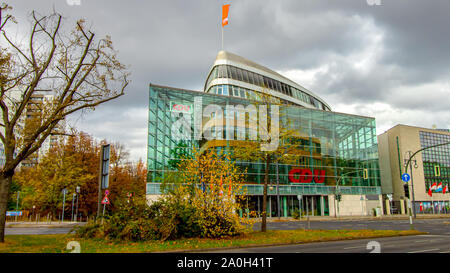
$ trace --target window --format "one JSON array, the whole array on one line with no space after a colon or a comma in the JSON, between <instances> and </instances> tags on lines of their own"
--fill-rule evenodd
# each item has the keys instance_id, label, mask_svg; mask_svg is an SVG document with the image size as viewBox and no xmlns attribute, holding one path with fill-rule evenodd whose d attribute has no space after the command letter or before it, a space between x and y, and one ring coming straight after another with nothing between
<instances>
[{"instance_id":1,"label":"window","mask_svg":"<svg viewBox=\"0 0 450 273\"><path fill-rule=\"evenodd\" d=\"M237 79L237 72L235 67L231 67L231 73L232 79L238 80Z\"/></svg>"},{"instance_id":2,"label":"window","mask_svg":"<svg viewBox=\"0 0 450 273\"><path fill-rule=\"evenodd\" d=\"M218 85L220 86L217 86L217 93L218 95L222 95L222 86Z\"/></svg>"},{"instance_id":3,"label":"window","mask_svg":"<svg viewBox=\"0 0 450 273\"><path fill-rule=\"evenodd\" d=\"M226 67L227 71L227 76L228 78L232 78L231 67L227 65Z\"/></svg>"},{"instance_id":4,"label":"window","mask_svg":"<svg viewBox=\"0 0 450 273\"><path fill-rule=\"evenodd\" d=\"M229 95L228 88L227 84L226 86L225 84L222 89L222 94L225 95Z\"/></svg>"},{"instance_id":5,"label":"window","mask_svg":"<svg viewBox=\"0 0 450 273\"><path fill-rule=\"evenodd\" d=\"M286 93L282 90L281 85L281 83L279 81L275 81L276 85L276 89L280 92L284 93L284 94Z\"/></svg>"},{"instance_id":6,"label":"window","mask_svg":"<svg viewBox=\"0 0 450 273\"><path fill-rule=\"evenodd\" d=\"M237 80L242 81L243 81L243 78L241 69L237 69Z\"/></svg>"},{"instance_id":7,"label":"window","mask_svg":"<svg viewBox=\"0 0 450 273\"><path fill-rule=\"evenodd\" d=\"M239 97L239 91L238 87L234 86L232 86L233 94L233 96L238 97Z\"/></svg>"},{"instance_id":8,"label":"window","mask_svg":"<svg viewBox=\"0 0 450 273\"><path fill-rule=\"evenodd\" d=\"M272 79L268 79L269 86L268 84L268 86L269 88L274 90L275 89L273 80Z\"/></svg>"},{"instance_id":9,"label":"window","mask_svg":"<svg viewBox=\"0 0 450 273\"><path fill-rule=\"evenodd\" d=\"M243 81L248 83L249 82L248 75L246 70L244 70L242 71L243 75Z\"/></svg>"},{"instance_id":10,"label":"window","mask_svg":"<svg viewBox=\"0 0 450 273\"><path fill-rule=\"evenodd\" d=\"M218 78L223 78L223 73L224 75L223 70L223 66L218 66Z\"/></svg>"},{"instance_id":11,"label":"window","mask_svg":"<svg viewBox=\"0 0 450 273\"><path fill-rule=\"evenodd\" d=\"M247 98L246 94L244 89L240 88L240 93L242 98Z\"/></svg>"},{"instance_id":12,"label":"window","mask_svg":"<svg viewBox=\"0 0 450 273\"><path fill-rule=\"evenodd\" d=\"M269 79L267 77L263 77L263 79L264 87L269 88Z\"/></svg>"},{"instance_id":13,"label":"window","mask_svg":"<svg viewBox=\"0 0 450 273\"><path fill-rule=\"evenodd\" d=\"M255 74L249 71L247 71L249 80L249 83L254 84L255 84L254 75Z\"/></svg>"},{"instance_id":14,"label":"window","mask_svg":"<svg viewBox=\"0 0 450 273\"><path fill-rule=\"evenodd\" d=\"M262 87L264 84L263 76L258 74L256 74L258 81L257 79L258 85Z\"/></svg>"}]
</instances>

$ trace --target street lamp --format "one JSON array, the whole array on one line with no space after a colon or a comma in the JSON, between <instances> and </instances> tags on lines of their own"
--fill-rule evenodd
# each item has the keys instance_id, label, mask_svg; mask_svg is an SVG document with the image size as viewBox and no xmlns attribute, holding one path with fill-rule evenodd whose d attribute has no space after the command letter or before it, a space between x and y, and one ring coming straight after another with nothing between
<instances>
[{"instance_id":1,"label":"street lamp","mask_svg":"<svg viewBox=\"0 0 450 273\"><path fill-rule=\"evenodd\" d=\"M414 218L416 218L415 199L414 188L413 181L412 162L414 163L414 168L416 169L418 168L417 161L415 157L415 153L413 156L412 151L407 151L405 154L404 165L406 169L407 167L408 162L411 164L409 164L411 175L411 186L412 198L413 202L412 203L412 207L414 215Z\"/></svg>"},{"instance_id":2,"label":"street lamp","mask_svg":"<svg viewBox=\"0 0 450 273\"><path fill-rule=\"evenodd\" d=\"M76 188L76 194L77 192L76 196L77 200L76 198L76 208L75 221L77 221L78 211L78 196L80 192L80 188L78 185Z\"/></svg>"},{"instance_id":3,"label":"street lamp","mask_svg":"<svg viewBox=\"0 0 450 273\"><path fill-rule=\"evenodd\" d=\"M337 202L337 214L336 213L336 208L335 210L335 218L337 218L337 215L338 213L339 215L339 203L342 195L341 194L339 188L339 183L345 176L346 175L360 172L360 170L356 171L354 171L345 173L341 175L338 179L336 183L335 192L335 205ZM367 168L364 168L363 171L364 172L363 177L364 181L365 180L369 178L367 176L366 178ZM343 170L343 168L340 169ZM336 205L334 206L336 207Z\"/></svg>"},{"instance_id":4,"label":"street lamp","mask_svg":"<svg viewBox=\"0 0 450 273\"><path fill-rule=\"evenodd\" d=\"M62 216L61 218L63 223L64 221L64 213L65 201L65 197L67 193L67 189L64 188L62 191L63 195L63 199L62 210Z\"/></svg>"}]
</instances>

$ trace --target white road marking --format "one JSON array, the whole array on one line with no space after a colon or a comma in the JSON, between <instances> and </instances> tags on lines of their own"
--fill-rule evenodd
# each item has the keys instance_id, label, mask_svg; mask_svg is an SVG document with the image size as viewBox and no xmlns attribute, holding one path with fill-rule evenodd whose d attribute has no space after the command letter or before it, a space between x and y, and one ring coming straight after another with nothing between
<instances>
[{"instance_id":1,"label":"white road marking","mask_svg":"<svg viewBox=\"0 0 450 273\"><path fill-rule=\"evenodd\" d=\"M360 248L364 248L367 246L357 246L353 247L348 247L343 249L351 249Z\"/></svg>"},{"instance_id":2,"label":"white road marking","mask_svg":"<svg viewBox=\"0 0 450 273\"><path fill-rule=\"evenodd\" d=\"M441 250L439 249L430 249L426 250L421 250L409 252L407 253L416 253L427 252Z\"/></svg>"}]
</instances>

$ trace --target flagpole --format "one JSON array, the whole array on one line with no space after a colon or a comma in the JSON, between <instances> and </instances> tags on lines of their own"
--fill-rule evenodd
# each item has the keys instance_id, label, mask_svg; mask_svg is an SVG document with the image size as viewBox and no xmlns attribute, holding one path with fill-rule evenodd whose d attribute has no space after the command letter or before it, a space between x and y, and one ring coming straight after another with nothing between
<instances>
[{"instance_id":1,"label":"flagpole","mask_svg":"<svg viewBox=\"0 0 450 273\"><path fill-rule=\"evenodd\" d=\"M223 51L224 47L224 28L222 25L222 48L221 48Z\"/></svg>"}]
</instances>

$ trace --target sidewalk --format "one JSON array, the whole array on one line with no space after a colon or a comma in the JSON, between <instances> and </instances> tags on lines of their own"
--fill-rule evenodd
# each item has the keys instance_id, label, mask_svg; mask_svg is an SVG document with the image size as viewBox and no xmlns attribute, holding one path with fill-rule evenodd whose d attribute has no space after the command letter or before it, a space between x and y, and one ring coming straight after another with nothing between
<instances>
[{"instance_id":1,"label":"sidewalk","mask_svg":"<svg viewBox=\"0 0 450 273\"><path fill-rule=\"evenodd\" d=\"M375 220L373 221L380 220L409 220L409 215L384 215L379 217L367 216L342 216L338 217L330 216L309 216L309 221L346 221L369 220ZM429 214L420 215L422 214L417 214L415 219L450 219L450 214L433 214L427 215ZM281 218L275 217L267 218L267 222L276 222L299 221L306 221L308 220L306 216L304 216L300 219L294 219L291 217L279 217ZM262 221L260 217L257 221L258 222Z\"/></svg>"}]
</instances>

